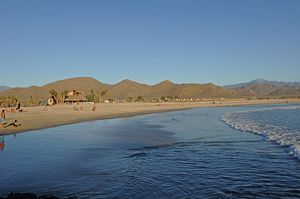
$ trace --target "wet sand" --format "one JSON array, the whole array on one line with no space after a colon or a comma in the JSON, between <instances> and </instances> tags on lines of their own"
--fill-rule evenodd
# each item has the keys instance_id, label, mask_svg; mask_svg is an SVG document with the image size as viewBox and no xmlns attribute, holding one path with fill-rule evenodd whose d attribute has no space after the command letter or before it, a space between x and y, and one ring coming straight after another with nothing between
<instances>
[{"instance_id":1,"label":"wet sand","mask_svg":"<svg viewBox=\"0 0 300 199\"><path fill-rule=\"evenodd\" d=\"M96 111L92 111L93 104L85 104L77 106L79 110L74 110L74 105L57 105L49 107L26 107L22 109L26 112L9 113L6 114L6 121L8 124L13 122L14 120L18 120L22 125L18 127L9 126L4 129L0 129L0 134L3 135L12 134L58 126L63 125L95 120L117 118L163 112L179 110L202 107L238 106L248 105L271 104L294 103L300 103L300 99L280 100L273 99L269 100L234 100L216 101L194 102L182 102L160 103L127 103L105 104L104 103L96 104Z\"/></svg>"}]
</instances>

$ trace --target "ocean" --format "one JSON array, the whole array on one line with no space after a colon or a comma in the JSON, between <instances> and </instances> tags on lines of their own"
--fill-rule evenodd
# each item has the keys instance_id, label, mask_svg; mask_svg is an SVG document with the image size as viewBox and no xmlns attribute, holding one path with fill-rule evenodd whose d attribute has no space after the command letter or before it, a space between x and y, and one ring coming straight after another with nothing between
<instances>
[{"instance_id":1,"label":"ocean","mask_svg":"<svg viewBox=\"0 0 300 199\"><path fill-rule=\"evenodd\" d=\"M50 194L62 197L91 198L300 198L300 104L285 105L203 108L116 119L94 121L34 131L16 135L0 136L0 195L6 196L11 192L33 192L38 195Z\"/></svg>"}]
</instances>

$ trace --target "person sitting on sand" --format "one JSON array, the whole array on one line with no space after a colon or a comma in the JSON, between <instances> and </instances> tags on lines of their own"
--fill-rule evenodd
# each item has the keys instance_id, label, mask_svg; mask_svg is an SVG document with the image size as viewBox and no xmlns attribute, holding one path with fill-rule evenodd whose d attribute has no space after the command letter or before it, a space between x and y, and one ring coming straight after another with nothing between
<instances>
[{"instance_id":1,"label":"person sitting on sand","mask_svg":"<svg viewBox=\"0 0 300 199\"><path fill-rule=\"evenodd\" d=\"M5 123L5 118L6 114L5 116L5 110L3 109L1 113L1 122L0 120L2 128L4 129L5 127L6 121Z\"/></svg>"},{"instance_id":2,"label":"person sitting on sand","mask_svg":"<svg viewBox=\"0 0 300 199\"><path fill-rule=\"evenodd\" d=\"M16 119L12 125L15 127L21 126L21 123L17 120Z\"/></svg>"},{"instance_id":3,"label":"person sitting on sand","mask_svg":"<svg viewBox=\"0 0 300 199\"><path fill-rule=\"evenodd\" d=\"M17 120L16 119L12 125L15 127L21 126L21 123Z\"/></svg>"},{"instance_id":4,"label":"person sitting on sand","mask_svg":"<svg viewBox=\"0 0 300 199\"><path fill-rule=\"evenodd\" d=\"M19 109L18 112L28 112L23 110L24 109Z\"/></svg>"},{"instance_id":5,"label":"person sitting on sand","mask_svg":"<svg viewBox=\"0 0 300 199\"><path fill-rule=\"evenodd\" d=\"M6 126L6 127L11 126L17 127L21 126L21 123L17 120L14 121L14 122L7 125Z\"/></svg>"}]
</instances>

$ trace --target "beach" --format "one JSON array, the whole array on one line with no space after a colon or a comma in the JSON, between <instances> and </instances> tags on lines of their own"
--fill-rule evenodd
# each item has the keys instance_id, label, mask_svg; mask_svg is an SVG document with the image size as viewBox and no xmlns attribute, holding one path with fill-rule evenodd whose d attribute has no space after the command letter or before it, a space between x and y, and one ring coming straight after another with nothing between
<instances>
[{"instance_id":1,"label":"beach","mask_svg":"<svg viewBox=\"0 0 300 199\"><path fill-rule=\"evenodd\" d=\"M299 121L300 105L292 104L198 108L122 118L84 122L12 135L0 136L0 142L2 146L0 153L1 164L0 197L7 196L12 192L23 193L33 193L37 195L52 195L62 198L214 198L299 198L300 194L299 189L300 179L299 150L300 126ZM121 104L107 104L107 109L116 106L121 106ZM138 106L133 103L122 106Z\"/></svg>"},{"instance_id":2,"label":"beach","mask_svg":"<svg viewBox=\"0 0 300 199\"><path fill-rule=\"evenodd\" d=\"M88 104L70 105L66 104L51 106L23 107L23 112L12 113L8 112L6 114L6 121L8 124L18 120L22 125L18 127L9 126L4 129L0 129L0 134L3 135L14 134L28 131L54 127L62 125L71 124L87 121L117 118L163 112L181 110L194 108L207 107L237 106L273 104L299 103L300 99L279 99L257 100L248 100L241 99L237 100L208 101L198 102L175 102L153 103L114 103L109 104L101 103L96 104L96 111L92 111L93 104ZM78 110L74 110L75 106Z\"/></svg>"}]
</instances>

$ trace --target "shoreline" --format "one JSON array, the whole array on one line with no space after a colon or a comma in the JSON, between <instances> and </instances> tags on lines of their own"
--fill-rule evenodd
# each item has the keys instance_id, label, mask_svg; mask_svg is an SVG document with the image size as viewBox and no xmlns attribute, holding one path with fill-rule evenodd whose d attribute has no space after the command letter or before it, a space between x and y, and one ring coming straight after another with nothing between
<instances>
[{"instance_id":1,"label":"shoreline","mask_svg":"<svg viewBox=\"0 0 300 199\"><path fill-rule=\"evenodd\" d=\"M215 101L215 104L211 101L201 102L182 102L148 103L131 103L109 104L96 104L96 111L92 111L93 104L83 104L78 106L80 110L74 110L74 105L57 105L50 107L27 107L23 108L25 112L9 113L6 114L6 122L11 124L16 118L22 125L18 127L13 127L11 126L4 129L0 129L0 135L8 135L20 133L24 133L30 131L38 130L79 123L98 120L122 118L143 115L184 110L195 108L220 107L245 106L258 105L266 105L294 103L300 103L300 99L288 99L290 100L273 99L269 100L233 100Z\"/></svg>"}]
</instances>

